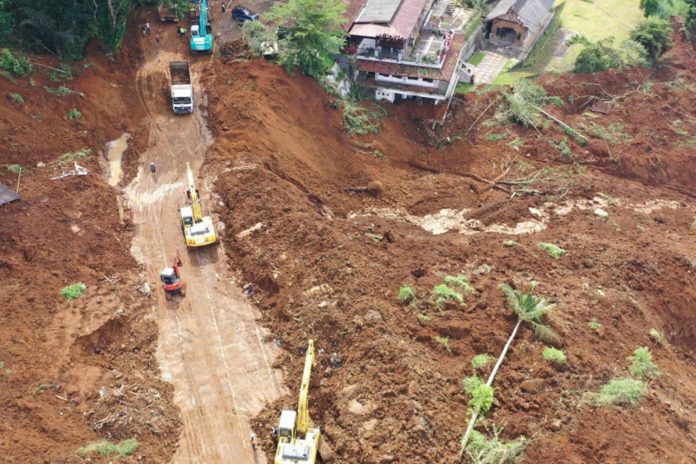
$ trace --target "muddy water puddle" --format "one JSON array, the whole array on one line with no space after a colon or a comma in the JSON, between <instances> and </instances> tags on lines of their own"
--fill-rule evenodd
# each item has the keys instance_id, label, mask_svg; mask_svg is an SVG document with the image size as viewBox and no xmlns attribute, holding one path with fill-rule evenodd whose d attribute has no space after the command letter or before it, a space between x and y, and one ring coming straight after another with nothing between
<instances>
[{"instance_id":1,"label":"muddy water puddle","mask_svg":"<svg viewBox=\"0 0 696 464\"><path fill-rule=\"evenodd\" d=\"M123 175L122 168L122 158L124 153L128 147L128 142L132 135L128 133L123 133L120 137L107 143L105 148L108 165L108 174L107 181L109 185L113 187L117 186L122 179Z\"/></svg>"}]
</instances>

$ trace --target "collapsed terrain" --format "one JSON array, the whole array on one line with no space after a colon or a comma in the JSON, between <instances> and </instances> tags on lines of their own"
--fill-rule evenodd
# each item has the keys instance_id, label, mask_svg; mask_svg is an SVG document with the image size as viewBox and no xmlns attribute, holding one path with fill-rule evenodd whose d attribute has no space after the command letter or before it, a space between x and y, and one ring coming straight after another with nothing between
<instances>
[{"instance_id":1,"label":"collapsed terrain","mask_svg":"<svg viewBox=\"0 0 696 464\"><path fill-rule=\"evenodd\" d=\"M546 109L592 139L582 146L553 124L526 129L494 119L496 93L468 96L454 104L445 126L434 132L431 122L443 109L412 103L387 108L380 134L353 138L345 134L340 110L316 83L266 62L233 57L203 63L212 143L202 170L219 217L229 266L238 271L237 284L249 282L269 336L283 350L273 366L285 370L286 395L266 407L254 421L267 456L273 454L269 431L282 408L294 406L307 338L314 338L318 350L310 401L310 414L335 452L335 462L455 462L467 417L467 401L460 379L471 374L470 358L482 352L497 356L514 323L497 286L506 282L525 289L531 280L539 281L538 292L559 304L549 323L560 335L569 359L564 367L553 367L542 358L543 344L523 328L495 381L496 403L479 429L498 427L503 438L531 437L522 462L694 462L694 314L696 252L694 248L696 111L694 49L680 40L659 69L541 79L549 94L562 97L565 105ZM180 461L200 454L187 430L196 430L197 420L220 406L186 410L186 399L155 351L174 332L156 323L190 322L197 308L174 308L169 314L160 296L148 300L138 290L171 256L142 267L130 254L135 226L128 206L99 174L110 174L101 151L105 142L131 133L120 187L135 179L138 164L151 154L167 160L156 142L177 129L167 117L164 71L145 69L136 93L130 90L145 59L131 42L115 64L94 57L76 79L63 83L77 93L55 97L43 88L58 86L45 71L15 84L0 78L1 94L22 93L26 103L9 102L2 107L3 164L25 165L20 184L21 201L0 208L6 229L0 262L4 293L0 389L3 404L0 447L8 462L81 462L77 449L102 437L115 441L136 437L141 444L131 461L168 462L178 450ZM641 345L650 346L661 375L649 383L647 396L636 408L594 407L590 396L611 378L626 375L627 356ZM460 304L448 302L440 309L398 303L400 286L411 285L424 303L445 275L466 274L475 290ZM222 262L205 270L190 257L185 268L195 289L209 289L226 301L241 297L213 279ZM59 289L78 280L87 284L86 298L64 302ZM89 176L49 180L75 161L90 170ZM279 389L262 365L253 378L260 391ZM552 242L569 252L556 261L538 248L538 242ZM174 183L180 166L162 161L163 181ZM205 362L194 372L214 371L215 382L226 376L225 367ZM157 187L142 178L131 192L142 195ZM18 176L3 169L0 181L15 188ZM252 333L253 310L240 305L249 325L239 329ZM183 46L165 35L163 45L180 53ZM244 406L218 412L247 418ZM660 345L647 334L653 327L665 335ZM196 162L201 154L187 148L181 156ZM65 115L77 107L83 115L74 122ZM175 239L176 229L156 245L162 247ZM257 407L268 398L262 394L247 401ZM186 351L170 365L187 365ZM213 387L216 401L231 392ZM242 427L231 420L220 422L222 428ZM481 179L504 181L493 186Z\"/></svg>"},{"instance_id":2,"label":"collapsed terrain","mask_svg":"<svg viewBox=\"0 0 696 464\"><path fill-rule=\"evenodd\" d=\"M565 105L546 109L591 138L582 146L552 122L536 130L496 121L492 107L470 133L465 132L497 94L470 95L455 104L443 131L430 131L434 110L412 103L389 108L379 135L350 138L343 132L340 111L315 83L301 76L287 77L279 67L260 61L218 60L204 81L209 97L214 142L205 169L217 174L216 190L225 205L217 209L226 226L224 236L228 257L254 287L265 321L286 353L277 364L288 370L287 387L293 393L267 408L258 418L257 433L266 438L281 408L294 404L307 338L313 338L319 351L310 403L311 416L335 451L336 462L455 462L467 417L467 399L459 381L473 372L468 361L476 354L498 355L514 323L498 287L503 282L525 289L532 280L539 281L538 292L559 305L549 322L560 335L570 361L557 369L542 359L542 346L529 329L523 330L495 380L495 406L479 429L498 427L503 438L531 437L523 462L694 462L693 417L695 405L692 302L695 296L694 189L696 110L693 47L680 42L660 68L593 75L559 76L541 80L550 95L561 96ZM626 376L627 356L640 346L650 346L662 375L650 382L646 399L636 408L594 407L590 396L611 378ZM399 286L412 285L422 301L446 275L466 274L476 291L465 295L465 304L448 304L439 312L398 303ZM568 251L557 261L536 246L549 241ZM652 327L665 334L665 343L658 344L647 334ZM378 195L353 190L378 181ZM494 187L471 176L508 181Z\"/></svg>"}]
</instances>

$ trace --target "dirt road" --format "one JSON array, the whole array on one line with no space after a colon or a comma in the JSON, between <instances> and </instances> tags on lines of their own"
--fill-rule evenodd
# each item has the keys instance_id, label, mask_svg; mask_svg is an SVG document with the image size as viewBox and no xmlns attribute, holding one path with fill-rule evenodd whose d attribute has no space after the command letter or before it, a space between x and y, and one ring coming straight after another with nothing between
<instances>
[{"instance_id":1,"label":"dirt road","mask_svg":"<svg viewBox=\"0 0 696 464\"><path fill-rule=\"evenodd\" d=\"M147 151L141 155L142 166L127 191L137 230L131 253L147 266L149 282L157 282L159 271L171 263L177 248L181 249L183 264L182 275L187 284L187 296L167 303L158 282L154 290L157 296L159 332L158 357L163 379L175 386L175 403L180 409L184 427L174 461L182 463L266 463L261 452L254 453L250 447L248 418L281 394L280 371L271 369L277 348L264 343L264 330L256 324L257 310L246 301L226 268L223 246L186 251L178 221L178 209L186 199L184 178L187 161L197 173L212 137L206 127L202 104L204 96L199 85L195 85L196 108L193 115L176 118L167 107L167 67L170 60L188 58L179 54L152 49L137 77L137 89L141 103L146 109L150 127ZM210 211L209 184L201 178L198 183L206 211ZM152 160L157 164L157 174L153 177L146 168ZM204 61L193 66L195 84Z\"/></svg>"}]
</instances>

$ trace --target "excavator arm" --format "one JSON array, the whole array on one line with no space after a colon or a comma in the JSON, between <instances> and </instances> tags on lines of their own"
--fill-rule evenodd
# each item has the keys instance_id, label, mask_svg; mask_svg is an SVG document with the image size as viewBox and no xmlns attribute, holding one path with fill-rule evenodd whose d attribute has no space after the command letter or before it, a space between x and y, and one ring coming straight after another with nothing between
<instances>
[{"instance_id":1,"label":"excavator arm","mask_svg":"<svg viewBox=\"0 0 696 464\"><path fill-rule=\"evenodd\" d=\"M297 422L296 431L299 436L304 438L306 435L309 428L309 421L308 400L311 372L314 362L314 345L313 340L308 340L308 346L299 396L297 414Z\"/></svg>"},{"instance_id":2,"label":"excavator arm","mask_svg":"<svg viewBox=\"0 0 696 464\"><path fill-rule=\"evenodd\" d=\"M187 173L188 187L187 194L191 203L193 223L198 223L202 221L203 217L202 213L202 209L198 195L198 191L195 187L193 172L192 171L189 163L187 163Z\"/></svg>"}]
</instances>

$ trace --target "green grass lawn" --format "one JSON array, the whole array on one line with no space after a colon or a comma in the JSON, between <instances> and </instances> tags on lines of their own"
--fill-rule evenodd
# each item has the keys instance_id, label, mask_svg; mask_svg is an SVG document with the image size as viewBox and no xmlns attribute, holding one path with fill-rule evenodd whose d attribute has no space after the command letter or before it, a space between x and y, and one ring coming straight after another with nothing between
<instances>
[{"instance_id":1,"label":"green grass lawn","mask_svg":"<svg viewBox=\"0 0 696 464\"><path fill-rule=\"evenodd\" d=\"M622 41L628 38L631 30L644 19L643 15L639 7L640 0L565 0L565 4L560 13L561 28L585 35L590 41L597 41L611 36L615 37L615 45L620 45ZM552 58L547 68L563 72L571 70L578 55L583 47L579 43L570 47L563 58Z\"/></svg>"},{"instance_id":2,"label":"green grass lawn","mask_svg":"<svg viewBox=\"0 0 696 464\"><path fill-rule=\"evenodd\" d=\"M585 35L589 40L596 41L611 36L615 36L615 45L620 45L622 41L628 38L631 30L644 19L639 6L640 0L564 0L555 4L557 18L553 19L561 27L566 30ZM537 47L523 64L511 69L507 66L494 82L495 85L507 85L520 78L534 76L548 71L565 72L572 70L576 58L582 49L582 45L577 44L570 47L562 57L553 57L553 38L550 34L546 34L539 39ZM553 32L554 24L550 24L548 32ZM674 0L678 3L684 0Z\"/></svg>"},{"instance_id":3,"label":"green grass lawn","mask_svg":"<svg viewBox=\"0 0 696 464\"><path fill-rule=\"evenodd\" d=\"M471 65L477 66L481 63L484 57L485 56L483 51L478 51L473 55L469 58L468 63L473 64Z\"/></svg>"}]
</instances>

